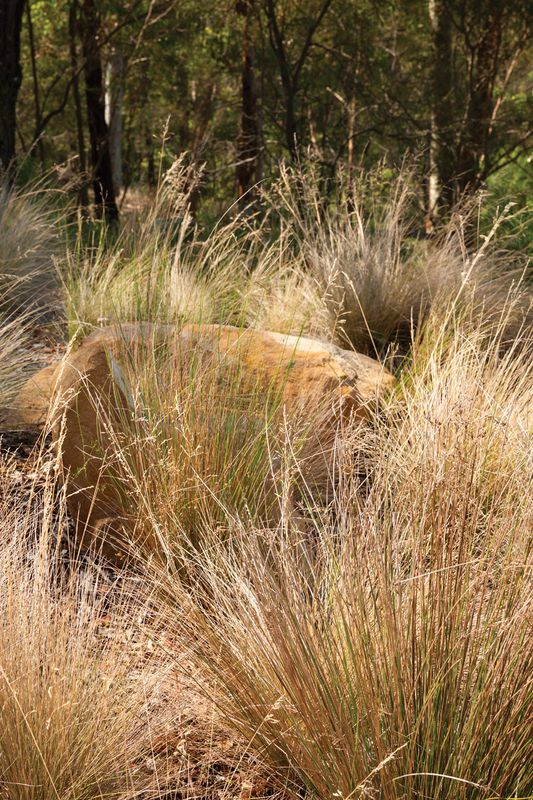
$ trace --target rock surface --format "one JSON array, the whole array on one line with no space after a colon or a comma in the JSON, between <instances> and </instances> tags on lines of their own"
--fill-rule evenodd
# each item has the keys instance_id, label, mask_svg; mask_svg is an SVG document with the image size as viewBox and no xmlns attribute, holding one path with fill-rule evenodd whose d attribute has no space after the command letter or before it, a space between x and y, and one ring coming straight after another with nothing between
<instances>
[{"instance_id":1,"label":"rock surface","mask_svg":"<svg viewBox=\"0 0 533 800\"><path fill-rule=\"evenodd\" d=\"M69 507L77 525L79 544L84 546L98 537L105 538L104 553L115 561L120 557L120 539L133 527L133 520L125 513L124 494L129 488L112 481L102 468L106 456L114 449L108 430L120 425L132 413L134 385L128 377L140 349L162 346L168 349L167 361L177 373L187 375L193 360L216 367L216 390L224 393L224 375L228 385L236 371L249 391L267 394L277 393L279 408L289 414L314 415L306 461L309 478L318 484L327 480L329 472L328 455L339 421L348 417L365 418L381 393L394 383L392 375L376 361L366 356L311 339L257 330L214 325L188 325L178 330L174 326L139 323L107 328L95 332L53 369L47 368L29 380L19 399L20 412L37 421L46 418L49 407L53 406L53 438L60 451L64 469L69 477Z\"/></svg>"},{"instance_id":2,"label":"rock surface","mask_svg":"<svg viewBox=\"0 0 533 800\"><path fill-rule=\"evenodd\" d=\"M49 411L51 399L54 395L57 376L58 366L55 362L39 370L28 379L9 407L0 411L0 427L14 430L19 429L24 431L41 428L45 424Z\"/></svg>"}]
</instances>

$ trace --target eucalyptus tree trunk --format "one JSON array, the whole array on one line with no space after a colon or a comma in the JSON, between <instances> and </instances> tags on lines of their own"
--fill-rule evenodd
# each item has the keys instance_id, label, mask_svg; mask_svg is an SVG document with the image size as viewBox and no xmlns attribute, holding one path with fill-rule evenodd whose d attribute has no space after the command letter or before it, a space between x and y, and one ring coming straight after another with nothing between
<instances>
[{"instance_id":1,"label":"eucalyptus tree trunk","mask_svg":"<svg viewBox=\"0 0 533 800\"><path fill-rule=\"evenodd\" d=\"M24 0L0 0L0 169L12 175L15 159L16 111L17 98L22 80L22 70L20 60L20 41Z\"/></svg>"},{"instance_id":2,"label":"eucalyptus tree trunk","mask_svg":"<svg viewBox=\"0 0 533 800\"><path fill-rule=\"evenodd\" d=\"M254 50L251 33L251 17L253 10L253 0L240 0L236 6L236 10L244 17L241 82L241 116L240 131L237 143L237 163L236 172L238 196L243 197L245 202L249 202L251 191L257 179L257 167L259 148L257 105L257 99L254 70Z\"/></svg>"},{"instance_id":3,"label":"eucalyptus tree trunk","mask_svg":"<svg viewBox=\"0 0 533 800\"><path fill-rule=\"evenodd\" d=\"M78 153L80 178L79 199L80 204L83 208L87 207L89 203L87 183L87 167L83 118L82 104L79 81L79 63L77 45L78 19L78 0L71 0L69 7L69 49L72 74L72 85L75 113Z\"/></svg>"},{"instance_id":4,"label":"eucalyptus tree trunk","mask_svg":"<svg viewBox=\"0 0 533 800\"><path fill-rule=\"evenodd\" d=\"M106 88L105 101L106 121L109 133L109 144L114 191L117 196L120 192L123 186L122 153L122 121L124 90L124 60L122 54L118 49L114 48L108 57L106 72Z\"/></svg>"},{"instance_id":5,"label":"eucalyptus tree trunk","mask_svg":"<svg viewBox=\"0 0 533 800\"><path fill-rule=\"evenodd\" d=\"M429 216L435 218L441 210L449 209L453 203L454 197L455 164L453 114L453 59L451 14L446 0L429 0L429 14L432 33L433 51L432 99L431 129L429 151L430 172L429 177Z\"/></svg>"},{"instance_id":6,"label":"eucalyptus tree trunk","mask_svg":"<svg viewBox=\"0 0 533 800\"><path fill-rule=\"evenodd\" d=\"M94 0L84 0L81 10L81 27L83 54L85 61L84 69L86 92L87 114L91 148L92 179L96 212L111 221L118 220L118 210L115 198L109 143L109 132L105 117L104 86L101 53L98 39L100 31L99 18Z\"/></svg>"},{"instance_id":7,"label":"eucalyptus tree trunk","mask_svg":"<svg viewBox=\"0 0 533 800\"><path fill-rule=\"evenodd\" d=\"M285 145L293 162L297 162L299 149L298 132L297 98L300 88L300 81L302 70L309 56L315 35L332 4L333 0L323 0L317 11L316 15L310 20L304 36L303 44L297 57L290 59L290 49L286 40L283 23L283 10L278 4L276 0L264 0L264 11L267 21L270 44L278 64L281 83L283 88L285 102L284 121Z\"/></svg>"},{"instance_id":8,"label":"eucalyptus tree trunk","mask_svg":"<svg viewBox=\"0 0 533 800\"><path fill-rule=\"evenodd\" d=\"M33 156L35 152L35 145L37 146L41 163L41 166L44 170L45 162L45 157L42 130L42 119L40 93L37 68L37 58L31 7L31 0L26 0L26 8L30 50L30 58L33 82L34 92L35 124L35 130L41 132L37 136L31 151Z\"/></svg>"}]
</instances>

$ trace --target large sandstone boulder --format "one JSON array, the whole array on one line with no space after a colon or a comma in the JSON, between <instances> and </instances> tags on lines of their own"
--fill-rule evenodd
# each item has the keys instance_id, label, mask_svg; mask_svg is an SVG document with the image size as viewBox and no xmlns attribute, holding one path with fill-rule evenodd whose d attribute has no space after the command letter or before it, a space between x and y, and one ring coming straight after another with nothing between
<instances>
[{"instance_id":1,"label":"large sandstone boulder","mask_svg":"<svg viewBox=\"0 0 533 800\"><path fill-rule=\"evenodd\" d=\"M238 373L242 391L276 398L278 412L310 420L306 459L305 483L323 484L331 473L328 458L339 421L351 417L365 418L381 393L392 385L394 377L376 361L366 356L311 339L249 329L212 325L187 325L178 330L173 326L140 323L102 329L90 336L58 366L54 374L45 376L54 393L55 418L53 432L69 482L69 507L77 523L79 541L83 546L106 531L106 554L116 560L121 546L116 543L133 528L134 520L126 513L124 499L129 487L112 477L113 470L103 470L103 465L116 449L114 436L109 433L138 411L135 407L135 366L143 363L141 350L152 352L154 348L166 348L164 363L181 380L187 380L191 369L210 369L217 391L233 397L228 387ZM33 384L44 384L37 375Z\"/></svg>"}]
</instances>

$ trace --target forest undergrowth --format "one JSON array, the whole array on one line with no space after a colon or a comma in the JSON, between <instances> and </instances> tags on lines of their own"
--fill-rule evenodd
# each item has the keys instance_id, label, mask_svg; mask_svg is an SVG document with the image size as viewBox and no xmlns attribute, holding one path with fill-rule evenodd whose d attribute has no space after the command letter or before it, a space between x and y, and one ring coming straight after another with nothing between
<instances>
[{"instance_id":1,"label":"forest undergrowth","mask_svg":"<svg viewBox=\"0 0 533 800\"><path fill-rule=\"evenodd\" d=\"M326 495L306 483L306 440L315 422L273 413L272 399L259 392L244 399L238 371L227 376L224 391L208 372L175 380L169 360L151 345L131 352L126 377L135 412L120 430L109 419L106 471L121 483L137 525L123 570L114 569L96 552L77 551L66 504L69 487L44 431L28 464L4 452L0 467L0 797L6 800L107 798L257 798L489 800L530 797L533 790L530 726L533 661L530 638L533 507L533 319L530 263L499 234L510 211L503 208L482 237L476 229L480 199L457 208L432 238L418 236L416 196L408 169L392 178L379 169L325 196L317 176L284 168L257 205L241 214L233 209L208 231L195 222L189 203L202 174L179 161L166 176L153 203L114 231L89 223L54 196L54 211L44 192L4 191L0 207L4 244L0 243L0 404L8 407L29 372L24 341L45 327L72 349L97 328L143 320L180 329L187 322L230 324L312 337L371 355L394 373L397 383L366 420L344 419L333 439Z\"/></svg>"}]
</instances>

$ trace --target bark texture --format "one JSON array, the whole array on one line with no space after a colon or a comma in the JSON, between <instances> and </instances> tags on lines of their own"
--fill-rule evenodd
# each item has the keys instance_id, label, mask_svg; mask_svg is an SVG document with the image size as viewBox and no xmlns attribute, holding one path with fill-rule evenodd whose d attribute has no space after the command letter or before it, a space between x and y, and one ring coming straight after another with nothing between
<instances>
[{"instance_id":1,"label":"bark texture","mask_svg":"<svg viewBox=\"0 0 533 800\"><path fill-rule=\"evenodd\" d=\"M106 120L109 132L109 142L113 182L115 194L119 193L123 185L122 154L122 120L124 89L124 61L121 51L115 48L110 54L107 64L106 75Z\"/></svg>"},{"instance_id":2,"label":"bark texture","mask_svg":"<svg viewBox=\"0 0 533 800\"><path fill-rule=\"evenodd\" d=\"M257 180L257 168L259 149L258 120L257 111L257 99L254 70L254 49L250 30L253 7L251 0L242 0L237 3L236 9L244 18L242 57L241 121L239 138L237 144L237 165L236 172L238 191L238 196L244 198L248 203L251 199L251 190Z\"/></svg>"},{"instance_id":3,"label":"bark texture","mask_svg":"<svg viewBox=\"0 0 533 800\"><path fill-rule=\"evenodd\" d=\"M24 0L1 0L0 5L0 168L7 172L13 172L15 156L16 118L16 106L18 94L22 80L22 70L20 60L20 41Z\"/></svg>"},{"instance_id":4,"label":"bark texture","mask_svg":"<svg viewBox=\"0 0 533 800\"><path fill-rule=\"evenodd\" d=\"M116 204L109 144L109 132L105 116L105 100L102 61L99 42L100 27L98 15L94 0L84 0L81 15L81 22L86 92L87 114L91 148L92 179L96 212L111 221L118 219L118 209Z\"/></svg>"},{"instance_id":5,"label":"bark texture","mask_svg":"<svg viewBox=\"0 0 533 800\"><path fill-rule=\"evenodd\" d=\"M429 14L432 31L433 45L432 108L430 148L429 211L431 217L437 216L441 206L450 207L453 202L455 169L452 95L453 97L453 62L451 18L446 0L429 0Z\"/></svg>"},{"instance_id":6,"label":"bark texture","mask_svg":"<svg viewBox=\"0 0 533 800\"><path fill-rule=\"evenodd\" d=\"M74 103L76 123L78 154L78 162L80 177L79 200L81 207L87 207L89 202L87 183L87 169L84 127L82 104L79 81L79 65L77 45L78 25L78 4L77 0L71 0L69 8L69 50L72 73L72 87Z\"/></svg>"}]
</instances>

